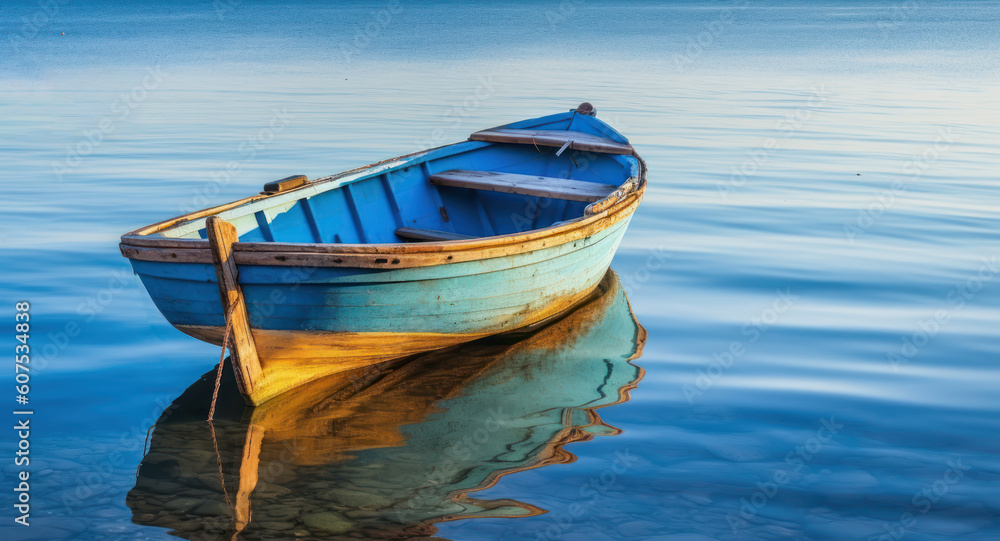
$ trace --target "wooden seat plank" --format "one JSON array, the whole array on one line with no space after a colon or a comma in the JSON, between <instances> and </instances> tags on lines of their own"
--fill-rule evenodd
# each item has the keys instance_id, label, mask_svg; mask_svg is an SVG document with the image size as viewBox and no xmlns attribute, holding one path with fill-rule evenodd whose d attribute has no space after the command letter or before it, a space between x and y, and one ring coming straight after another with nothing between
<instances>
[{"instance_id":1,"label":"wooden seat plank","mask_svg":"<svg viewBox=\"0 0 1000 541\"><path fill-rule=\"evenodd\" d=\"M401 238L420 241L440 241L463 240L475 238L471 236L444 231L416 228L401 227L395 230L395 234Z\"/></svg>"},{"instance_id":2,"label":"wooden seat plank","mask_svg":"<svg viewBox=\"0 0 1000 541\"><path fill-rule=\"evenodd\" d=\"M469 139L475 141L481 141L526 144L561 147L569 142L571 149L603 153L628 155L634 153L631 145L617 142L607 138L578 131L556 130L541 130L502 128L494 128L473 133Z\"/></svg>"},{"instance_id":3,"label":"wooden seat plank","mask_svg":"<svg viewBox=\"0 0 1000 541\"><path fill-rule=\"evenodd\" d=\"M536 196L555 199L586 202L593 202L604 198L616 190L617 186L567 179L497 172L462 170L450 170L430 176L430 183L437 185Z\"/></svg>"}]
</instances>

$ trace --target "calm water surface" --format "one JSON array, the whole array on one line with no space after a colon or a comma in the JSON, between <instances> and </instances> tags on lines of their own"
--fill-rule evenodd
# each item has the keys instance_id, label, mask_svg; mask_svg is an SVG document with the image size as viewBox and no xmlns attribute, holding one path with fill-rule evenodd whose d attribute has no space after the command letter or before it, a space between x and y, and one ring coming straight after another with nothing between
<instances>
[{"instance_id":1,"label":"calm water surface","mask_svg":"<svg viewBox=\"0 0 1000 541\"><path fill-rule=\"evenodd\" d=\"M367 534L436 535L448 539L1000 539L1000 9L995 2L606 2L593 0L473 6L461 2L69 2L44 12L36 3L0 7L0 166L5 174L0 218L2 312L13 321L15 300L31 300L31 527L13 526L11 488L5 488L3 539L169 539L176 525L228 512L192 491L214 486L212 439L196 421L219 349L180 335L161 318L116 248L123 231L260 190L260 184L292 173L314 177L465 138L469 131L594 103L600 116L627 135L649 166L649 191L613 264L637 320L649 332L638 365L646 372L623 404L611 400L639 378L625 361L639 336L627 326L588 328L608 344L574 348L571 324L560 348L533 336L514 344L485 344L452 357L494 368L470 377L428 369L400 394L304 413L294 403L266 418L277 425L336 418L345 432L310 432L317 440L314 459L252 495L271 524L244 535L275 538L282 527L305 536L363 524ZM496 463L504 453L486 447L467 455L468 480L497 482L485 490L460 495L431 487L434 451L486 427L490 404L518 404L489 442L511 446L511 465ZM581 362L573 388L489 379L506 365ZM244 458L231 448L248 437L244 413L218 424L228 495L238 500ZM4 434L3 486L15 483L13 432ZM146 431L173 403L192 416ZM377 509L406 508L395 527ZM260 465L283 439L263 440ZM435 522L433 529L407 530L416 520Z\"/></svg>"}]
</instances>

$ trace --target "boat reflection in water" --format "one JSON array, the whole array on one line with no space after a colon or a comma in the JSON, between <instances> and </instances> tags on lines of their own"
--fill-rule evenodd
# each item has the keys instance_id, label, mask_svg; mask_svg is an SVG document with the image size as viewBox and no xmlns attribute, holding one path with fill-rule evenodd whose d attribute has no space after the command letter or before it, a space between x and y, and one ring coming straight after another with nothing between
<instances>
[{"instance_id":1,"label":"boat reflection in water","mask_svg":"<svg viewBox=\"0 0 1000 541\"><path fill-rule=\"evenodd\" d=\"M215 380L214 369L191 386L161 415L127 501L136 523L173 529L172 534L189 539L240 539L369 537L404 538L434 534L436 522L479 517L522 517L545 512L532 505L511 500L479 500L469 495L494 484L500 476L546 465L572 462L576 458L563 448L566 444L620 432L601 421L596 409L626 401L644 372L628 362L640 356L646 333L634 318L617 276L609 270L592 300L540 330L489 339L322 379L254 408L245 407L230 371L225 371L213 424L206 422Z\"/></svg>"}]
</instances>

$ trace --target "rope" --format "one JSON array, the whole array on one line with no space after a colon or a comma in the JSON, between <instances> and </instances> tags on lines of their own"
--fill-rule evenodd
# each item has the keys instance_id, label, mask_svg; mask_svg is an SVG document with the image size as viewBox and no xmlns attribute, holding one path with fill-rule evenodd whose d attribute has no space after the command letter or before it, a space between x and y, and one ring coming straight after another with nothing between
<instances>
[{"instance_id":1,"label":"rope","mask_svg":"<svg viewBox=\"0 0 1000 541\"><path fill-rule=\"evenodd\" d=\"M208 421L211 432L213 443L213 445L217 459L218 470L220 483L224 496L227 505L230 509L234 509L234 506L228 494L225 483L221 458L218 447L216 435L212 421Z\"/></svg>"},{"instance_id":2,"label":"rope","mask_svg":"<svg viewBox=\"0 0 1000 541\"><path fill-rule=\"evenodd\" d=\"M144 458L147 452L147 447L149 443L149 439L151 431L153 430L156 425L155 423L149 427L148 427L144 443L143 452L143 456ZM139 476L139 472L141 468L141 462L137 465L135 473L135 477L138 481Z\"/></svg>"},{"instance_id":3,"label":"rope","mask_svg":"<svg viewBox=\"0 0 1000 541\"><path fill-rule=\"evenodd\" d=\"M148 427L145 439L144 441L143 456L145 456L147 452L147 448L149 441L150 434L153 429L156 425L155 422L154 424L149 427Z\"/></svg>"},{"instance_id":4,"label":"rope","mask_svg":"<svg viewBox=\"0 0 1000 541\"><path fill-rule=\"evenodd\" d=\"M211 423L214 418L214 414L222 376L226 351L228 347L229 338L232 327L232 317L233 310L236 305L234 304L226 315L226 326L222 348L220 354L220 359L218 366L215 384L210 409L207 420Z\"/></svg>"},{"instance_id":5,"label":"rope","mask_svg":"<svg viewBox=\"0 0 1000 541\"><path fill-rule=\"evenodd\" d=\"M227 506L231 509L235 509L233 505L226 488L221 457L218 447L216 435L213 422L217 399L220 387L226 353L232 328L232 314L236 305L234 304L229 310L225 317L226 321L226 328L224 334L223 343L220 355L213 394L207 421L212 435L213 445L217 460L219 479Z\"/></svg>"}]
</instances>

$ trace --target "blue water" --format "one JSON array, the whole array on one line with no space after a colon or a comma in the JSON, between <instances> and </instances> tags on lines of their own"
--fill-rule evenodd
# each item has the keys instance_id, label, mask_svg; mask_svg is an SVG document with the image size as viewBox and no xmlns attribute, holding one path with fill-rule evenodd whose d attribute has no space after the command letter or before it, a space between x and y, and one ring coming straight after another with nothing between
<instances>
[{"instance_id":1,"label":"blue water","mask_svg":"<svg viewBox=\"0 0 1000 541\"><path fill-rule=\"evenodd\" d=\"M649 189L614 262L636 315L650 334L639 364L647 372L628 402L601 410L602 419L623 433L567 445L576 461L510 474L474 497L523 501L548 513L517 519L482 518L439 523L437 536L452 539L1000 539L1000 344L1000 255L997 151L1000 140L1000 9L995 2L638 2L573 0L481 6L457 2L220 2L5 4L0 10L0 166L5 180L0 228L2 313L13 323L15 301L31 301L31 527L12 523L15 432L3 434L3 539L168 539L167 529L134 524L124 497L134 484L147 430L166 407L218 361L218 349L182 335L166 325L117 251L117 236L136 227L256 192L264 182L295 173L316 177L462 138L475 130L594 102L599 116L628 136L649 167Z\"/></svg>"}]
</instances>

